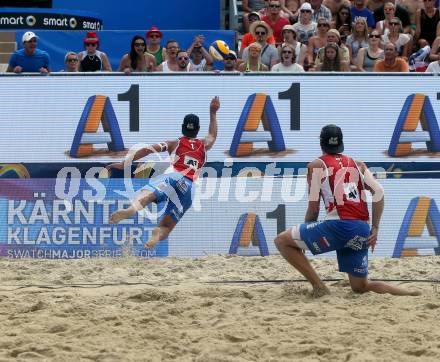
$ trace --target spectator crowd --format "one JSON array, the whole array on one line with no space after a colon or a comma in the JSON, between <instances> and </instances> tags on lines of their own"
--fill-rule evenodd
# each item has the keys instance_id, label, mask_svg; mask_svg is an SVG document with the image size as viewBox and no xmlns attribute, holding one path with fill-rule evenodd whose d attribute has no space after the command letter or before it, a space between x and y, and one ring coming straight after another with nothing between
<instances>
[{"instance_id":1,"label":"spectator crowd","mask_svg":"<svg viewBox=\"0 0 440 362\"><path fill-rule=\"evenodd\" d=\"M132 38L129 50L121 57L117 71L129 74L133 72L197 72L210 71L233 72L280 72L291 73L320 71L329 72L406 72L413 71L438 73L440 69L440 15L437 0L250 0L243 0L243 24L237 51L232 50L224 58L221 66L217 67L202 34L195 37L187 50L182 48L176 40L163 38L161 29L152 26L144 35L137 35ZM38 48L38 36L32 32L26 32L21 39L23 47L12 54L7 71L16 73L27 72L48 73L52 71L79 72L113 71L108 56L100 47L99 35L92 31L86 34L83 43L83 50L79 52L67 51L64 58L64 70L54 70L50 68L50 57L48 53Z\"/></svg>"}]
</instances>

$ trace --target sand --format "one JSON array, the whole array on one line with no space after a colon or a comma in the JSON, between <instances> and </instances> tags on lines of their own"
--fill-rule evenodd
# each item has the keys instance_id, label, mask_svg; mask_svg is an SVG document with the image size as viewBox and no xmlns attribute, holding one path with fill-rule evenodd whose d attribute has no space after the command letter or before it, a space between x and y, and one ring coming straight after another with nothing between
<instances>
[{"instance_id":1,"label":"sand","mask_svg":"<svg viewBox=\"0 0 440 362\"><path fill-rule=\"evenodd\" d=\"M332 294L318 299L311 297L307 283L207 284L208 281L251 279L292 279L301 277L278 256L261 257L223 256L218 255L194 259L163 258L150 260L127 257L116 259L70 260L0 260L0 361L281 361L440 361L440 283L404 283L408 287L422 291L423 295L416 297L397 297L369 293L363 295L353 294L345 280L328 283ZM440 256L399 259L375 259L371 261L371 278L385 278L440 279ZM334 260L325 258L312 261L323 278L344 278L343 274L337 272Z\"/></svg>"}]
</instances>

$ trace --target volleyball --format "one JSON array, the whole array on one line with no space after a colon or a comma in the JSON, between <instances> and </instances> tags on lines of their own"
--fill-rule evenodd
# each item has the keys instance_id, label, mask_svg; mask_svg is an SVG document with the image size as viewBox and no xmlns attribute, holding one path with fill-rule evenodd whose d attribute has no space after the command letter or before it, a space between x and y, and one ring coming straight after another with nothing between
<instances>
[{"instance_id":1,"label":"volleyball","mask_svg":"<svg viewBox=\"0 0 440 362\"><path fill-rule=\"evenodd\" d=\"M219 61L223 61L225 56L229 54L229 48L227 44L224 41L220 40L216 40L211 44L209 48L209 52L214 59Z\"/></svg>"}]
</instances>

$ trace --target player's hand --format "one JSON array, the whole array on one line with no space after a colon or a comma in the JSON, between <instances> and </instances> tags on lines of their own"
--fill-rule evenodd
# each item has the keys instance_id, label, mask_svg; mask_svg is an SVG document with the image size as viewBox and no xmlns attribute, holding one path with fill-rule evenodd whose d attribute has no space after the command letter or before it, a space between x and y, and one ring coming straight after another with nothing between
<instances>
[{"instance_id":1,"label":"player's hand","mask_svg":"<svg viewBox=\"0 0 440 362\"><path fill-rule=\"evenodd\" d=\"M372 226L370 233L370 235L368 239L368 246L371 247L372 252L374 252L375 247L377 242L378 232L378 228L374 226Z\"/></svg>"},{"instance_id":2,"label":"player's hand","mask_svg":"<svg viewBox=\"0 0 440 362\"><path fill-rule=\"evenodd\" d=\"M220 107L220 101L218 96L215 96L211 101L210 106L210 110L212 113L216 113Z\"/></svg>"},{"instance_id":3,"label":"player's hand","mask_svg":"<svg viewBox=\"0 0 440 362\"><path fill-rule=\"evenodd\" d=\"M116 162L118 163L113 163L108 165L105 167L107 170L111 170L112 168L122 170L124 169L124 162Z\"/></svg>"}]
</instances>

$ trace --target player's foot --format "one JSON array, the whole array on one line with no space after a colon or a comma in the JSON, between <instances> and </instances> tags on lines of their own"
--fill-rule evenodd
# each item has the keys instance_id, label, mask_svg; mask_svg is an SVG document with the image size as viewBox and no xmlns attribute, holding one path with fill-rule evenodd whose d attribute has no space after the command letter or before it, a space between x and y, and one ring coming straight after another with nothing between
<instances>
[{"instance_id":1,"label":"player's foot","mask_svg":"<svg viewBox=\"0 0 440 362\"><path fill-rule=\"evenodd\" d=\"M128 218L132 216L130 212L127 210L119 210L115 212L110 216L109 221L110 224L114 224L117 223L122 220Z\"/></svg>"},{"instance_id":2,"label":"player's foot","mask_svg":"<svg viewBox=\"0 0 440 362\"><path fill-rule=\"evenodd\" d=\"M312 293L311 293L313 298L319 298L330 294L330 290L324 285L317 287L313 287Z\"/></svg>"},{"instance_id":3,"label":"player's foot","mask_svg":"<svg viewBox=\"0 0 440 362\"><path fill-rule=\"evenodd\" d=\"M159 240L155 239L156 238L151 238L148 242L144 244L144 249L149 249L155 246Z\"/></svg>"},{"instance_id":4,"label":"player's foot","mask_svg":"<svg viewBox=\"0 0 440 362\"><path fill-rule=\"evenodd\" d=\"M422 295L422 292L420 291L412 290L408 290L408 294L406 295L411 296L418 296Z\"/></svg>"}]
</instances>

